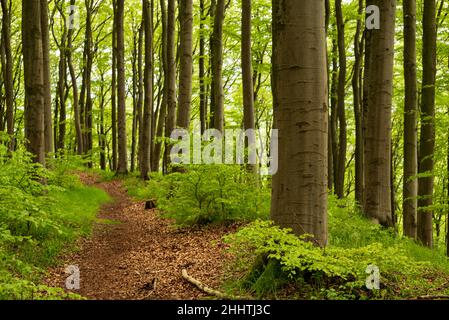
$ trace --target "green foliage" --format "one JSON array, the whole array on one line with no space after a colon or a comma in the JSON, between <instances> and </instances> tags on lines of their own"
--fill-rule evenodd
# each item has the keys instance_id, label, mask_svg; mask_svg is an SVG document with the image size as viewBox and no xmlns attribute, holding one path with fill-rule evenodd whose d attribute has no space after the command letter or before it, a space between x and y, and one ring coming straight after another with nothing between
<instances>
[{"instance_id":1,"label":"green foliage","mask_svg":"<svg viewBox=\"0 0 449 320\"><path fill-rule=\"evenodd\" d=\"M310 236L306 235L297 238L289 229L282 229L271 222L258 220L240 229L237 233L226 236L225 240L235 259L229 271L233 276L228 285L231 290L240 289L251 292L260 298L270 297L316 299L375 299L416 297L436 290L449 279L449 262L443 254L422 247L408 239L397 236L393 231L384 229L372 223L360 215L351 201L347 200L340 201L330 196L329 207L329 225L330 237L329 246L322 248L315 246ZM366 271L369 264L379 267L381 278L380 282L381 286L380 290L367 290L365 283L368 276Z\"/></svg>"},{"instance_id":2,"label":"green foliage","mask_svg":"<svg viewBox=\"0 0 449 320\"><path fill-rule=\"evenodd\" d=\"M68 173L74 165L66 161L56 160L51 161L50 166L53 170L48 170L32 162L29 154L21 150L10 154L4 146L0 144L0 161L2 169L0 173L0 299L50 299L77 298L78 296L65 294L62 289L52 288L38 284L44 268L55 262L55 258L63 250L70 248L69 244L81 235L89 232L96 213L100 204L108 200L107 194L100 190L82 186L77 177Z\"/></svg>"},{"instance_id":3,"label":"green foliage","mask_svg":"<svg viewBox=\"0 0 449 320\"><path fill-rule=\"evenodd\" d=\"M258 187L254 177L243 171L240 166L228 165L212 165L208 166L191 166L185 167L185 173L174 173L164 176L157 174L153 174L145 189L138 192L135 188L130 192L142 198L157 200L157 205L167 217L175 219L177 225L182 226L240 220L249 221L259 218L267 218L269 213L269 206L270 194L268 190Z\"/></svg>"}]
</instances>

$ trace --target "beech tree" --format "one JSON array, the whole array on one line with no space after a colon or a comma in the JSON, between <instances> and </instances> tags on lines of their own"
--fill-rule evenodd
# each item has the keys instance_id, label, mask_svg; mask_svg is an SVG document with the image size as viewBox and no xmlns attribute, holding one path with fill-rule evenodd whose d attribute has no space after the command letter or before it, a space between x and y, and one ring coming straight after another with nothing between
<instances>
[{"instance_id":1,"label":"beech tree","mask_svg":"<svg viewBox=\"0 0 449 320\"><path fill-rule=\"evenodd\" d=\"M273 77L274 128L279 130L279 171L273 176L271 217L279 226L292 228L296 234L312 234L319 245L324 246L327 242L327 118L328 114L325 30L325 13L324 0L303 1L289 0L285 1L273 0L273 70Z\"/></svg>"},{"instance_id":2,"label":"beech tree","mask_svg":"<svg viewBox=\"0 0 449 320\"><path fill-rule=\"evenodd\" d=\"M33 160L45 166L45 138L44 121L45 103L44 66L43 39L41 17L41 1L38 0L22 1L22 43L24 70L25 94L25 133L27 150L33 155Z\"/></svg>"},{"instance_id":3,"label":"beech tree","mask_svg":"<svg viewBox=\"0 0 449 320\"><path fill-rule=\"evenodd\" d=\"M391 122L393 79L394 44L396 0L378 0L370 1L380 9L380 29L370 30L369 56L366 62L369 66L369 71L366 79L368 88L366 108L364 116L365 126L364 145L365 191L363 209L366 215L375 222L387 226L393 226L391 203Z\"/></svg>"}]
</instances>

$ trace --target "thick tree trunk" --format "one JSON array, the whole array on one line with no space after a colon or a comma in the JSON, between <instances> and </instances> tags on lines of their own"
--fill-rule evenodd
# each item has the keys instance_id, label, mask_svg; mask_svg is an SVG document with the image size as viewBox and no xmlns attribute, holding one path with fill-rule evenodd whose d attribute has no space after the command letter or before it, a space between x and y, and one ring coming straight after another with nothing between
<instances>
[{"instance_id":1,"label":"thick tree trunk","mask_svg":"<svg viewBox=\"0 0 449 320\"><path fill-rule=\"evenodd\" d=\"M142 128L142 140L140 144L140 174L142 179L147 180L149 179L148 174L150 170L150 155L151 141L150 142L151 131L153 103L152 72L153 74L152 47L153 36L152 25L152 17L150 4L148 0L143 0L143 16L145 36L145 57L144 80L144 102Z\"/></svg>"},{"instance_id":2,"label":"thick tree trunk","mask_svg":"<svg viewBox=\"0 0 449 320\"><path fill-rule=\"evenodd\" d=\"M364 150L365 170L365 183L364 212L372 220L385 226L392 226L391 197L391 173L390 169L391 153L391 121L393 76L394 42L396 0L378 0L372 2L380 8L380 24L382 28L378 30L371 30L371 36L369 70L374 72L369 72L368 79L368 87L367 108L365 118L366 130Z\"/></svg>"},{"instance_id":3,"label":"thick tree trunk","mask_svg":"<svg viewBox=\"0 0 449 320\"><path fill-rule=\"evenodd\" d=\"M405 87L404 110L404 155L403 200L403 231L405 235L416 240L417 234L417 206L418 182L416 177L418 172L417 149L417 114L418 110L417 89L416 50L416 0L404 0L403 4L404 18L404 73Z\"/></svg>"},{"instance_id":4,"label":"thick tree trunk","mask_svg":"<svg viewBox=\"0 0 449 320\"><path fill-rule=\"evenodd\" d=\"M327 242L327 133L328 123L325 21L325 11L324 0L299 1L295 0L273 0L273 77L274 129L279 129L279 169L273 178L271 217L279 226L292 228L296 234L312 234L317 244L324 247Z\"/></svg>"},{"instance_id":5,"label":"thick tree trunk","mask_svg":"<svg viewBox=\"0 0 449 320\"><path fill-rule=\"evenodd\" d=\"M433 211L431 207L433 204L433 195L434 179L433 175L434 163L435 131L434 127L435 123L435 89L436 67L436 5L435 0L424 0L423 21L423 68L422 89L421 112L421 129L419 155L419 173L427 175L419 177L418 184L419 182L418 193L419 197L417 222L418 226L418 239L426 246L433 247L433 226L432 219Z\"/></svg>"},{"instance_id":6,"label":"thick tree trunk","mask_svg":"<svg viewBox=\"0 0 449 320\"><path fill-rule=\"evenodd\" d=\"M11 139L8 146L10 151L15 150L14 131L14 90L13 67L14 62L13 60L11 48L11 12L6 0L1 0L2 11L3 15L2 22L2 36L4 47L5 59L5 63L3 69L5 89L6 111L6 115L7 133Z\"/></svg>"},{"instance_id":7,"label":"thick tree trunk","mask_svg":"<svg viewBox=\"0 0 449 320\"><path fill-rule=\"evenodd\" d=\"M41 12L40 0L22 1L22 43L24 70L25 94L25 137L27 140L26 145L27 149L33 156L33 160L45 166L45 147L44 124L45 99L44 76L44 62L42 40Z\"/></svg>"},{"instance_id":8,"label":"thick tree trunk","mask_svg":"<svg viewBox=\"0 0 449 320\"><path fill-rule=\"evenodd\" d=\"M124 30L124 0L117 0L117 22L116 26L117 30L117 81L118 123L118 161L117 174L126 174L128 170L127 147L126 117L126 102L125 79L125 60L124 53L125 55Z\"/></svg>"},{"instance_id":9,"label":"thick tree trunk","mask_svg":"<svg viewBox=\"0 0 449 320\"><path fill-rule=\"evenodd\" d=\"M344 198L344 184L346 164L347 133L346 126L345 103L345 98L346 94L345 90L346 80L346 60L345 35L344 33L345 27L343 19L342 6L342 0L335 0L336 13L338 46L339 66L338 84L337 93L337 110L339 125L339 140L338 142L339 146L337 164L336 172L335 191L338 198Z\"/></svg>"},{"instance_id":10,"label":"thick tree trunk","mask_svg":"<svg viewBox=\"0 0 449 320\"><path fill-rule=\"evenodd\" d=\"M193 0L185 0L180 3L179 13L180 19L180 53L181 57L180 62L179 89L177 124L178 127L188 129L190 122L191 105L192 85L192 70L193 66L192 57L193 15Z\"/></svg>"},{"instance_id":11,"label":"thick tree trunk","mask_svg":"<svg viewBox=\"0 0 449 320\"><path fill-rule=\"evenodd\" d=\"M214 16L214 25L212 37L211 57L212 77L213 77L212 84L213 85L212 92L214 104L213 116L214 122L213 127L221 132L224 132L224 96L222 75L223 59L223 27L225 7L225 0L217 0L216 4L216 8Z\"/></svg>"}]
</instances>

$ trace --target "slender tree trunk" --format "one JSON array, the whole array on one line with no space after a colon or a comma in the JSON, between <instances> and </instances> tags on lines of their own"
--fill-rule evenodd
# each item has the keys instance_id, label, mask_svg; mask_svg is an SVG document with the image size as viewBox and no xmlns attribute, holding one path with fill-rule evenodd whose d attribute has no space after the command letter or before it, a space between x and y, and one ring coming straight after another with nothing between
<instances>
[{"instance_id":1,"label":"slender tree trunk","mask_svg":"<svg viewBox=\"0 0 449 320\"><path fill-rule=\"evenodd\" d=\"M141 178L145 180L149 179L148 174L150 170L151 128L152 121L153 99L152 76L153 63L152 58L152 46L153 38L152 17L150 4L148 0L143 0L143 16L145 35L145 58L144 81L144 103L142 127L142 140L140 146L141 155L140 170Z\"/></svg>"},{"instance_id":2,"label":"slender tree trunk","mask_svg":"<svg viewBox=\"0 0 449 320\"><path fill-rule=\"evenodd\" d=\"M166 122L167 106L168 84L167 72L168 68L167 63L167 16L166 11L165 0L160 0L161 10L162 39L161 40L161 55L160 59L162 62L162 67L164 75L162 100L159 115L157 127L156 132L156 138L162 137L164 132L164 126ZM152 154L151 161L151 167L152 171L159 171L159 167L162 144L159 140L154 145L154 150Z\"/></svg>"},{"instance_id":3,"label":"slender tree trunk","mask_svg":"<svg viewBox=\"0 0 449 320\"><path fill-rule=\"evenodd\" d=\"M14 61L12 56L11 45L11 9L12 8L8 7L7 0L1 0L2 11L3 15L2 22L2 35L4 46L5 57L4 74L5 91L6 109L6 113L7 133L11 139L8 147L11 152L15 149L14 130L14 88L13 69Z\"/></svg>"},{"instance_id":4,"label":"slender tree trunk","mask_svg":"<svg viewBox=\"0 0 449 320\"><path fill-rule=\"evenodd\" d=\"M117 148L118 150L117 141L117 0L113 0L113 5L114 17L112 35L112 73L111 96L111 120L112 142L112 170L116 171L118 167L118 155Z\"/></svg>"},{"instance_id":5,"label":"slender tree trunk","mask_svg":"<svg viewBox=\"0 0 449 320\"><path fill-rule=\"evenodd\" d=\"M404 155L403 200L403 231L405 235L416 240L417 234L417 207L418 181L416 177L418 172L417 147L417 113L418 109L417 92L416 49L416 0L404 0L403 4L404 20L404 73L405 87L404 110Z\"/></svg>"},{"instance_id":6,"label":"slender tree trunk","mask_svg":"<svg viewBox=\"0 0 449 320\"><path fill-rule=\"evenodd\" d=\"M223 29L225 6L225 0L217 0L214 18L214 25L212 37L211 65L212 69L213 84L212 92L214 104L214 128L221 132L224 132L224 98L222 74L223 60Z\"/></svg>"},{"instance_id":7,"label":"slender tree trunk","mask_svg":"<svg viewBox=\"0 0 449 320\"><path fill-rule=\"evenodd\" d=\"M191 105L192 85L192 72L193 68L192 55L193 17L193 0L185 0L180 3L179 13L180 19L180 53L181 57L180 62L179 89L177 124L178 127L188 129L190 122Z\"/></svg>"},{"instance_id":8,"label":"slender tree trunk","mask_svg":"<svg viewBox=\"0 0 449 320\"><path fill-rule=\"evenodd\" d=\"M44 127L45 153L47 154L53 152L54 148L53 140L52 111L51 86L50 63L50 53L49 32L48 1L40 1L41 8L40 9L41 19L42 45L43 54L43 58L44 96Z\"/></svg>"},{"instance_id":9,"label":"slender tree trunk","mask_svg":"<svg viewBox=\"0 0 449 320\"><path fill-rule=\"evenodd\" d=\"M248 137L248 143L245 145L250 148L254 148L256 143L255 128L254 92L253 83L252 57L251 42L252 44L251 35L251 15L252 11L251 4L251 0L242 0L242 29L241 56L242 74L243 96L244 130L252 130ZM252 163L247 166L249 172L256 173L256 164ZM257 159L252 159L253 163ZM247 160L251 160L249 156Z\"/></svg>"},{"instance_id":10,"label":"slender tree trunk","mask_svg":"<svg viewBox=\"0 0 449 320\"><path fill-rule=\"evenodd\" d=\"M175 12L176 0L168 0L167 29L167 71L166 75L167 79L167 115L165 127L165 137L169 138L175 126L176 120L176 71L175 48L175 29L176 25L175 16L176 18ZM170 162L170 144L166 140L165 146L164 167L166 173Z\"/></svg>"},{"instance_id":11,"label":"slender tree trunk","mask_svg":"<svg viewBox=\"0 0 449 320\"><path fill-rule=\"evenodd\" d=\"M333 142L332 135L332 123L330 114L329 113L328 122L328 180L328 190L332 190L334 182L333 175L334 175L333 168L333 159L332 140ZM330 4L330 0L325 0L325 23L326 39L328 39L329 33L329 27L331 11ZM331 76L330 63L329 65L330 60L329 58L327 42L326 43L326 49L327 57L326 61L327 67L327 80L328 92L330 92L330 82ZM331 97L329 95L328 99L328 103L330 106L330 101Z\"/></svg>"},{"instance_id":12,"label":"slender tree trunk","mask_svg":"<svg viewBox=\"0 0 449 320\"><path fill-rule=\"evenodd\" d=\"M279 130L279 160L278 171L273 177L271 217L279 226L292 228L296 234L313 234L315 243L325 247L327 241L327 133L328 123L326 50L325 27L325 11L324 0L303 1L291 0L273 0L273 71L274 128Z\"/></svg>"},{"instance_id":13,"label":"slender tree trunk","mask_svg":"<svg viewBox=\"0 0 449 320\"><path fill-rule=\"evenodd\" d=\"M84 45L83 60L83 74L80 103L80 107L82 118L82 123L84 147L83 153L87 154L91 154L93 145L92 140L92 107L91 84L91 74L93 65L92 38L92 14L94 3L92 0L85 0L86 14L86 21ZM92 165L91 160L88 164L90 168Z\"/></svg>"},{"instance_id":14,"label":"slender tree trunk","mask_svg":"<svg viewBox=\"0 0 449 320\"><path fill-rule=\"evenodd\" d=\"M26 145L27 149L33 156L33 160L45 166L45 145L44 122L45 100L44 75L44 62L42 40L41 12L40 0L22 1L22 43L24 70L25 92L25 137L27 140Z\"/></svg>"},{"instance_id":15,"label":"slender tree trunk","mask_svg":"<svg viewBox=\"0 0 449 320\"><path fill-rule=\"evenodd\" d=\"M372 220L385 226L392 226L391 197L391 172L390 168L391 154L391 121L393 76L394 42L396 0L377 0L372 2L380 8L380 24L382 28L378 30L371 30L371 48L369 68L376 72L369 72L366 118L366 130L364 151L365 169L365 187L364 212Z\"/></svg>"},{"instance_id":16,"label":"slender tree trunk","mask_svg":"<svg viewBox=\"0 0 449 320\"><path fill-rule=\"evenodd\" d=\"M355 59L354 64L354 70L352 79L353 97L353 103L355 122L356 129L355 132L355 199L358 205L362 205L363 199L364 180L363 173L363 141L362 118L363 120L362 112L360 88L361 86L361 60L362 48L360 40L362 29L362 20L360 17L357 21L356 32L354 39L354 55ZM358 0L358 12L359 16L362 16L364 9L364 0Z\"/></svg>"},{"instance_id":17,"label":"slender tree trunk","mask_svg":"<svg viewBox=\"0 0 449 320\"><path fill-rule=\"evenodd\" d=\"M419 155L419 173L427 175L419 177L418 184L419 182L418 193L419 197L418 204L419 209L417 218L418 230L418 239L426 246L433 247L433 225L432 220L433 210L431 207L433 204L433 197L434 179L433 175L434 163L435 131L434 127L435 123L435 89L436 67L436 4L435 0L424 0L423 21L423 68L422 89L421 112L421 129Z\"/></svg>"},{"instance_id":18,"label":"slender tree trunk","mask_svg":"<svg viewBox=\"0 0 449 320\"><path fill-rule=\"evenodd\" d=\"M59 57L58 72L57 95L57 105L56 107L59 111L58 134L55 138L56 152L64 152L65 147L66 125L66 91L65 89L67 81L67 56L66 52L67 40L67 29L66 24L64 24L60 42L59 45ZM65 20L64 10L62 6L58 6L58 10Z\"/></svg>"},{"instance_id":19,"label":"slender tree trunk","mask_svg":"<svg viewBox=\"0 0 449 320\"><path fill-rule=\"evenodd\" d=\"M72 59L73 45L72 41L73 39L73 34L74 30L72 27L68 32L67 63L72 83L73 108L74 116L74 121L76 133L77 153L79 155L83 154L84 147L80 116L79 103L79 96L76 75ZM71 0L70 5L73 6L75 5L75 0Z\"/></svg>"},{"instance_id":20,"label":"slender tree trunk","mask_svg":"<svg viewBox=\"0 0 449 320\"><path fill-rule=\"evenodd\" d=\"M330 125L329 127L331 131L330 134L330 144L329 146L332 150L332 168L334 186L330 186L330 190L333 188L335 194L335 188L338 178L337 174L338 170L338 151L339 153L338 144L338 137L337 132L338 122L338 56L338 47L337 40L333 34L332 45L332 74L330 89Z\"/></svg>"},{"instance_id":21,"label":"slender tree trunk","mask_svg":"<svg viewBox=\"0 0 449 320\"><path fill-rule=\"evenodd\" d=\"M144 28L142 23L137 34L135 29L134 31L133 41L132 62L132 69L133 73L132 78L132 92L133 106L132 129L132 133L131 137L132 141L131 148L131 164L130 171L133 172L135 171L135 167L137 144L138 139L136 138L139 130L139 142L141 141L140 136L141 128L139 125L139 119L140 115L138 111L138 106L137 106L139 98L138 85L140 82L138 68L138 55L142 52L138 50L141 40L142 42L141 31Z\"/></svg>"},{"instance_id":22,"label":"slender tree trunk","mask_svg":"<svg viewBox=\"0 0 449 320\"><path fill-rule=\"evenodd\" d=\"M100 111L99 127L100 127L99 137L100 159L100 167L102 170L106 170L106 142L105 119L105 103L104 76L105 75L101 74L100 95L100 103L99 107Z\"/></svg>"},{"instance_id":23,"label":"slender tree trunk","mask_svg":"<svg viewBox=\"0 0 449 320\"><path fill-rule=\"evenodd\" d=\"M118 161L117 174L126 174L128 170L127 147L126 118L126 102L125 79L125 62L124 51L125 47L124 38L124 0L117 0L117 22L116 26L117 30L117 96L118 108L117 106L118 114Z\"/></svg>"},{"instance_id":24,"label":"slender tree trunk","mask_svg":"<svg viewBox=\"0 0 449 320\"><path fill-rule=\"evenodd\" d=\"M206 106L207 97L206 93L205 76L205 31L204 27L205 19L205 9L204 0L200 0L200 27L199 25L200 30L199 37L199 78L200 100L200 113L201 133L204 133L206 129L207 109Z\"/></svg>"},{"instance_id":25,"label":"slender tree trunk","mask_svg":"<svg viewBox=\"0 0 449 320\"><path fill-rule=\"evenodd\" d=\"M344 184L346 164L347 133L346 126L345 103L345 98L346 94L345 90L346 78L346 58L345 35L344 33L345 27L343 19L342 6L342 0L335 0L336 11L337 31L338 44L339 66L338 84L337 93L337 111L339 123L339 147L336 172L335 191L338 198L344 198Z\"/></svg>"}]
</instances>

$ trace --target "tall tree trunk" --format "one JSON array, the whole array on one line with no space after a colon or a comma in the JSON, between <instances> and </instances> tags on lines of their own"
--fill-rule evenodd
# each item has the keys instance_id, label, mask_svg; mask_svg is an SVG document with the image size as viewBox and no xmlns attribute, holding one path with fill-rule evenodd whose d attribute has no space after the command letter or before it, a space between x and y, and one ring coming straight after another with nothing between
<instances>
[{"instance_id":1,"label":"tall tree trunk","mask_svg":"<svg viewBox=\"0 0 449 320\"><path fill-rule=\"evenodd\" d=\"M391 197L391 173L390 169L391 153L391 120L393 77L394 43L396 0L377 0L372 2L380 8L380 24L382 28L378 30L371 30L371 48L369 68L376 72L369 72L368 83L368 92L366 116L366 130L364 150L366 194L363 208L366 215L372 220L385 226L392 226Z\"/></svg>"},{"instance_id":2,"label":"tall tree trunk","mask_svg":"<svg viewBox=\"0 0 449 320\"><path fill-rule=\"evenodd\" d=\"M247 147L254 148L256 143L255 130L255 120L254 99L253 76L252 64L251 37L251 15L252 11L251 4L251 0L242 0L242 25L241 29L242 34L241 51L242 78L243 92L243 103L244 125L244 130L253 130L248 136L248 140ZM256 173L256 164L254 163L247 166L249 172Z\"/></svg>"},{"instance_id":3,"label":"tall tree trunk","mask_svg":"<svg viewBox=\"0 0 449 320\"><path fill-rule=\"evenodd\" d=\"M434 163L435 131L434 127L435 123L435 89L436 67L436 4L435 0L424 0L423 19L423 52L422 56L423 66L422 91L421 108L421 129L419 155L419 173L427 175L419 177L418 184L419 184L418 191L418 214L417 218L418 230L418 239L426 246L433 247L433 226L432 219L433 211L431 207L433 204L433 195L434 179L433 175Z\"/></svg>"},{"instance_id":4,"label":"tall tree trunk","mask_svg":"<svg viewBox=\"0 0 449 320\"><path fill-rule=\"evenodd\" d=\"M102 170L106 170L106 142L105 119L105 103L104 74L101 74L100 95L100 103L99 107L100 111L99 127L100 127L99 134L99 138L100 158L100 167Z\"/></svg>"},{"instance_id":5,"label":"tall tree trunk","mask_svg":"<svg viewBox=\"0 0 449 320\"><path fill-rule=\"evenodd\" d=\"M137 135L139 130L139 142L141 141L140 134L141 128L139 124L140 116L138 109L139 91L138 87L140 82L139 76L140 76L138 69L140 66L138 62L139 58L139 54L141 54L140 48L140 44L143 40L142 41L142 36L143 24L140 24L138 32L134 29L132 57L132 69L133 73L132 78L132 92L133 108L132 125L132 129L131 160L131 164L130 171L134 173L136 165L135 165L137 149Z\"/></svg>"},{"instance_id":6,"label":"tall tree trunk","mask_svg":"<svg viewBox=\"0 0 449 320\"><path fill-rule=\"evenodd\" d=\"M167 79L167 115L165 127L165 137L169 138L175 126L176 120L176 71L175 48L175 30L176 26L175 15L176 0L168 0L167 27L167 71L166 75ZM165 144L164 169L166 173L170 162L170 143L166 142Z\"/></svg>"},{"instance_id":7,"label":"tall tree trunk","mask_svg":"<svg viewBox=\"0 0 449 320\"><path fill-rule=\"evenodd\" d=\"M313 234L315 243L325 247L327 241L327 133L328 123L326 54L325 23L325 11L324 0L303 1L291 0L273 0L273 71L274 128L279 130L279 160L278 171L273 178L271 217L279 226L292 228L296 234Z\"/></svg>"},{"instance_id":8,"label":"tall tree trunk","mask_svg":"<svg viewBox=\"0 0 449 320\"><path fill-rule=\"evenodd\" d=\"M404 75L405 87L404 110L404 155L403 200L403 231L405 235L416 240L417 234L417 206L418 182L416 178L418 171L417 148L417 113L418 109L417 90L416 50L416 0L404 0L403 4L404 20Z\"/></svg>"},{"instance_id":9,"label":"tall tree trunk","mask_svg":"<svg viewBox=\"0 0 449 320\"><path fill-rule=\"evenodd\" d=\"M22 43L24 70L25 92L25 137L27 140L26 145L27 149L33 156L33 160L45 166L45 147L44 124L45 99L44 76L44 62L42 40L41 12L40 0L22 1Z\"/></svg>"},{"instance_id":10,"label":"tall tree trunk","mask_svg":"<svg viewBox=\"0 0 449 320\"><path fill-rule=\"evenodd\" d=\"M66 125L66 91L65 89L67 81L67 56L66 52L67 42L67 29L66 24L63 24L63 28L61 38L59 45L59 57L58 72L57 95L57 105L55 109L59 110L58 131L57 129L58 135L54 136L56 148L55 149L56 153L57 151L64 152L65 147ZM65 19L64 10L61 4L56 3L58 11Z\"/></svg>"},{"instance_id":11,"label":"tall tree trunk","mask_svg":"<svg viewBox=\"0 0 449 320\"><path fill-rule=\"evenodd\" d=\"M362 52L361 39L360 40L362 29L362 20L360 17L357 21L356 31L354 39L354 70L352 79L353 99L353 103L355 122L356 129L355 132L355 199L358 205L361 205L363 201L364 178L363 169L363 137L362 122L363 116L362 116L361 93L361 62L362 58L361 56ZM361 18L364 10L364 0L358 0L358 13Z\"/></svg>"},{"instance_id":12,"label":"tall tree trunk","mask_svg":"<svg viewBox=\"0 0 449 320\"><path fill-rule=\"evenodd\" d=\"M112 170L116 171L118 167L117 136L117 0L113 0L113 5L114 17L112 35L112 65L111 104L111 120L112 142Z\"/></svg>"},{"instance_id":13,"label":"tall tree trunk","mask_svg":"<svg viewBox=\"0 0 449 320\"><path fill-rule=\"evenodd\" d=\"M84 45L83 58L83 68L82 85L80 97L80 107L82 118L82 123L84 147L83 153L88 154L92 153L92 107L91 84L91 76L93 64L92 39L92 14L94 3L92 0L85 0L86 14L86 21ZM87 164L91 167L92 165L91 161Z\"/></svg>"},{"instance_id":14,"label":"tall tree trunk","mask_svg":"<svg viewBox=\"0 0 449 320\"><path fill-rule=\"evenodd\" d=\"M2 36L4 47L5 59L5 63L3 69L5 88L6 109L6 113L7 133L11 139L8 146L10 151L15 150L14 131L14 90L13 67L14 61L12 56L11 45L11 9L8 5L6 0L1 0L2 14L3 12L2 23Z\"/></svg>"},{"instance_id":15,"label":"tall tree trunk","mask_svg":"<svg viewBox=\"0 0 449 320\"><path fill-rule=\"evenodd\" d=\"M216 8L214 16L214 24L212 37L211 58L212 75L213 79L212 83L213 85L212 92L214 104L214 113L213 117L214 121L213 127L221 132L224 132L224 98L222 74L223 60L223 27L225 7L225 0L217 0L216 4Z\"/></svg>"},{"instance_id":16,"label":"tall tree trunk","mask_svg":"<svg viewBox=\"0 0 449 320\"><path fill-rule=\"evenodd\" d=\"M124 50L125 46L124 39L124 0L117 0L117 22L116 26L117 30L117 96L118 108L117 106L118 114L118 161L117 174L126 174L128 170L127 147L126 118L126 102L125 79L125 63Z\"/></svg>"},{"instance_id":17,"label":"tall tree trunk","mask_svg":"<svg viewBox=\"0 0 449 320\"><path fill-rule=\"evenodd\" d=\"M161 14L161 24L162 28L161 45L161 55L160 59L162 62L162 67L164 75L162 100L159 114L156 132L156 138L162 137L164 132L164 126L166 122L167 106L168 84L167 72L168 68L167 63L167 16L166 11L165 0L160 0ZM151 162L151 171L159 171L159 167L162 144L159 140L154 145L154 149L152 153Z\"/></svg>"},{"instance_id":18,"label":"tall tree trunk","mask_svg":"<svg viewBox=\"0 0 449 320\"><path fill-rule=\"evenodd\" d=\"M178 127L188 129L190 122L191 105L192 85L192 70L193 66L192 57L193 10L193 0L185 0L180 3L179 13L180 19L180 53L181 57L180 62L179 89L177 124Z\"/></svg>"},{"instance_id":19,"label":"tall tree trunk","mask_svg":"<svg viewBox=\"0 0 449 320\"><path fill-rule=\"evenodd\" d=\"M344 33L345 27L343 19L342 6L342 0L335 0L337 28L339 64L339 70L337 94L337 111L339 123L339 147L336 172L337 170L335 185L335 191L338 198L344 198L344 185L346 162L347 137L345 107L345 100L346 92L345 94L346 76L346 60L345 35Z\"/></svg>"},{"instance_id":20,"label":"tall tree trunk","mask_svg":"<svg viewBox=\"0 0 449 320\"><path fill-rule=\"evenodd\" d=\"M338 122L338 56L338 43L334 33L332 40L332 66L330 90L330 125L327 126L331 129L329 136L330 136L329 146L332 150L332 169L334 186L330 186L330 190L333 188L335 194L335 187L338 179L337 175L338 167L338 151L339 153L338 144L338 137L337 132Z\"/></svg>"},{"instance_id":21,"label":"tall tree trunk","mask_svg":"<svg viewBox=\"0 0 449 320\"><path fill-rule=\"evenodd\" d=\"M199 79L200 101L200 113L201 133L204 133L206 129L207 109L206 106L207 97L206 93L205 76L205 31L204 27L205 21L205 9L204 0L200 0L200 24L199 29L200 27L199 40Z\"/></svg>"},{"instance_id":22,"label":"tall tree trunk","mask_svg":"<svg viewBox=\"0 0 449 320\"><path fill-rule=\"evenodd\" d=\"M328 190L332 190L334 182L333 175L334 175L333 166L333 159L332 140L333 142L332 135L332 123L331 118L329 113L328 122L328 180ZM328 39L329 33L329 29L330 17L331 13L330 0L325 0L325 23L326 39ZM328 92L330 92L330 85L331 73L330 66L329 62L330 62L328 50L327 42L326 40L326 45L327 61L326 59L327 67L327 78ZM328 100L328 105L331 98L329 95Z\"/></svg>"},{"instance_id":23,"label":"tall tree trunk","mask_svg":"<svg viewBox=\"0 0 449 320\"><path fill-rule=\"evenodd\" d=\"M78 88L75 69L74 68L72 57L73 47L73 35L74 29L70 28L68 32L67 64L69 69L70 77L71 75L72 87L74 121L76 133L77 153L79 155L83 154L84 147L80 116L79 103L79 97ZM75 0L71 0L70 5L73 6L75 5Z\"/></svg>"},{"instance_id":24,"label":"tall tree trunk","mask_svg":"<svg viewBox=\"0 0 449 320\"><path fill-rule=\"evenodd\" d=\"M53 141L53 135L52 110L51 85L50 62L50 53L49 32L48 1L40 1L41 9L40 7L41 21L42 42L43 58L43 66L44 88L44 127L45 153L47 154L53 152L54 148Z\"/></svg>"},{"instance_id":25,"label":"tall tree trunk","mask_svg":"<svg viewBox=\"0 0 449 320\"><path fill-rule=\"evenodd\" d=\"M150 170L151 128L152 121L153 101L152 75L153 71L152 51L153 33L151 8L148 0L143 0L143 16L145 35L145 57L144 80L144 103L142 127L142 140L140 146L141 155L140 158L140 174L142 179L147 180L149 179L148 174Z\"/></svg>"}]
</instances>

